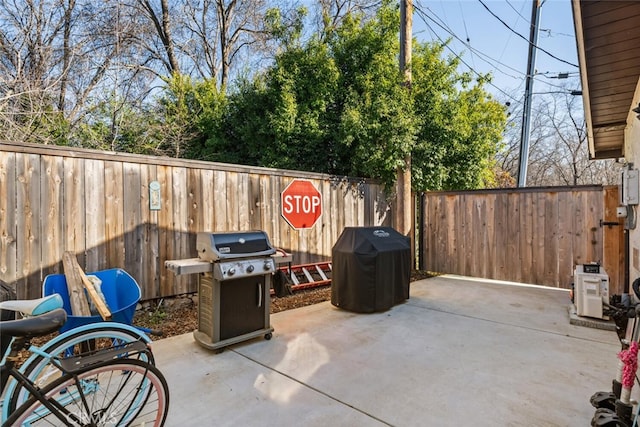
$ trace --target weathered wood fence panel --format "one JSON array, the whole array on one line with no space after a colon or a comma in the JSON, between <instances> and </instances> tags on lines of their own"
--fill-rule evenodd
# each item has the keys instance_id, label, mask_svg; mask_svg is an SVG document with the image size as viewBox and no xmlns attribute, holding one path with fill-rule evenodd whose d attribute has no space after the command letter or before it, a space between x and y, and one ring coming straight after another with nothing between
<instances>
[{"instance_id":1,"label":"weathered wood fence panel","mask_svg":"<svg viewBox=\"0 0 640 427\"><path fill-rule=\"evenodd\" d=\"M195 257L195 240L197 231L227 231L261 229L267 232L273 245L292 252L296 263L322 261L331 257L331 248L345 226L391 225L391 213L381 186L375 183L333 178L328 175L232 165L58 147L0 142L0 279L15 286L20 299L40 297L42 280L46 275L63 272L61 260L63 251L73 251L86 272L117 267L126 269L141 285L144 300L196 291L196 278L187 276L176 277L164 268L164 260ZM281 216L281 193L295 177L311 180L323 197L323 215L312 229L294 230ZM153 180L160 184L160 210L150 210L149 185Z\"/></svg>"},{"instance_id":2,"label":"weathered wood fence panel","mask_svg":"<svg viewBox=\"0 0 640 427\"><path fill-rule=\"evenodd\" d=\"M623 265L622 238L621 227L603 227L602 222L617 203L617 187L585 186L581 187L567 187L514 189L427 193L422 198L423 230L421 267L432 271L566 288L571 285L574 265L600 261L609 274L612 293L621 293L623 285L620 272ZM609 241L605 254L604 241Z\"/></svg>"}]
</instances>

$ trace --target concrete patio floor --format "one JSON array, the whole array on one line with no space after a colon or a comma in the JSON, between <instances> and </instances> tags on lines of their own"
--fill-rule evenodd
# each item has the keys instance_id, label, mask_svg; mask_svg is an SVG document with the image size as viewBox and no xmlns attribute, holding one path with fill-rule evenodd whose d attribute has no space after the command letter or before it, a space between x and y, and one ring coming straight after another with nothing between
<instances>
[{"instance_id":1,"label":"concrete patio floor","mask_svg":"<svg viewBox=\"0 0 640 427\"><path fill-rule=\"evenodd\" d=\"M588 398L596 391L609 389L617 364L616 355L620 348L615 332L571 325L567 308L570 304L568 291L453 276L441 276L412 283L408 301L385 312L370 314L356 314L336 308L327 302L271 315L271 322L275 330L272 340L257 339L232 346L218 354L200 347L190 334L159 340L153 346L157 364L168 380L172 398L167 426L460 426L588 426L594 412Z\"/></svg>"}]
</instances>

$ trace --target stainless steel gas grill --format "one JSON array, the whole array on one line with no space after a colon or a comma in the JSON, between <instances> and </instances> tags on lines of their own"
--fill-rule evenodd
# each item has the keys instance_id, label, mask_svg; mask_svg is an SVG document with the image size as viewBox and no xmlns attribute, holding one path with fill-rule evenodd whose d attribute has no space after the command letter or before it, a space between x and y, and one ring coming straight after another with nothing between
<instances>
[{"instance_id":1,"label":"stainless steel gas grill","mask_svg":"<svg viewBox=\"0 0 640 427\"><path fill-rule=\"evenodd\" d=\"M198 258L165 261L165 266L177 275L198 273L198 328L194 333L195 340L204 347L210 349L219 349L229 345L261 336L267 339L271 338L273 330L270 325L270 297L271 277L277 267L272 255L277 251L271 246L267 234L261 230L249 232L197 233L196 245Z\"/></svg>"}]
</instances>

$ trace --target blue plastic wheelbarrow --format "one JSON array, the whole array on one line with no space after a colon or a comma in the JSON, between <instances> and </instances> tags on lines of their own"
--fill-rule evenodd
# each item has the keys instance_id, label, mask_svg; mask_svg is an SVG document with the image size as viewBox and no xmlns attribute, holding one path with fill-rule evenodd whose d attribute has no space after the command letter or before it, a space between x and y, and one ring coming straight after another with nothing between
<instances>
[{"instance_id":1,"label":"blue plastic wheelbarrow","mask_svg":"<svg viewBox=\"0 0 640 427\"><path fill-rule=\"evenodd\" d=\"M88 273L86 275L96 275L102 282L101 289L112 316L111 321L131 325L133 320L137 304L141 297L140 287L132 276L122 269L117 268ZM56 293L60 294L63 300L63 306L68 315L66 322L59 331L63 333L68 330L89 324L104 321L100 315L86 316L76 316L72 315L66 279L64 274L53 274L45 277L43 284L43 297Z\"/></svg>"}]
</instances>

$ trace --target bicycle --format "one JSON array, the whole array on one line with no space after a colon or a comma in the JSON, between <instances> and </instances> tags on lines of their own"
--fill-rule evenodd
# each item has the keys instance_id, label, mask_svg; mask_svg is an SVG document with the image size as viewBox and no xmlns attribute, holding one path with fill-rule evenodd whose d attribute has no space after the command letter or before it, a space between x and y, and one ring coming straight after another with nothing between
<instances>
[{"instance_id":1,"label":"bicycle","mask_svg":"<svg viewBox=\"0 0 640 427\"><path fill-rule=\"evenodd\" d=\"M26 301L7 301L0 303L0 309L11 309L31 316L22 319L2 322L1 337L3 342L11 341L0 363L3 399L2 426L27 425L66 425L89 426L112 425L163 425L168 412L169 394L167 383L160 371L154 365L148 337L131 326L111 322L91 324L67 331L39 347L29 344L32 338L48 335L62 326L66 320L66 313L62 308L62 300L58 294L36 300ZM32 354L20 367L16 367L17 355L24 348Z\"/></svg>"}]
</instances>

